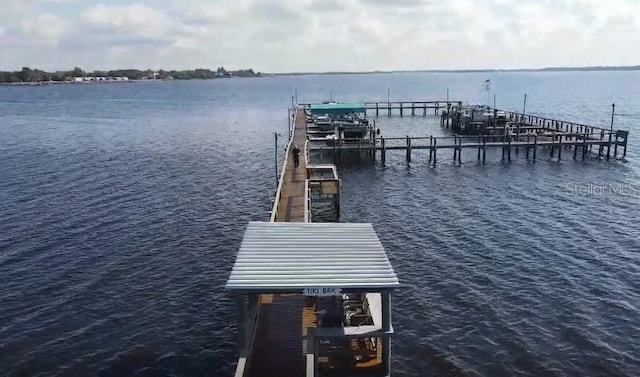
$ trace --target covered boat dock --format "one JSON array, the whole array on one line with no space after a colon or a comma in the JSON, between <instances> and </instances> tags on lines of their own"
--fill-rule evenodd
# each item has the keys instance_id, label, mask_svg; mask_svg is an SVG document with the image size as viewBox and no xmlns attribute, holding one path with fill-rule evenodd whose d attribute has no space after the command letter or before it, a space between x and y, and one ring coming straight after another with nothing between
<instances>
[{"instance_id":1,"label":"covered boat dock","mask_svg":"<svg viewBox=\"0 0 640 377\"><path fill-rule=\"evenodd\" d=\"M391 291L399 286L398 278L372 225L351 223L299 223L249 222L226 286L234 295L237 306L237 331L240 357L235 376L352 376L388 376L390 372L390 337L393 333L391 318Z\"/></svg>"}]
</instances>

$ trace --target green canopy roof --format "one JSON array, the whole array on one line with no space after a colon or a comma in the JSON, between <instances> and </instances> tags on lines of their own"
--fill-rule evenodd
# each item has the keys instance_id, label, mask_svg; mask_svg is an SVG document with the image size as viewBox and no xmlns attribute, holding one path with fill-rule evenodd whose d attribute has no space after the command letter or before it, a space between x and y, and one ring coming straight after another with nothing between
<instances>
[{"instance_id":1,"label":"green canopy roof","mask_svg":"<svg viewBox=\"0 0 640 377\"><path fill-rule=\"evenodd\" d=\"M311 104L310 107L311 114L316 115L331 114L333 115L338 114L359 113L364 113L366 108L364 103L322 103L320 104Z\"/></svg>"}]
</instances>

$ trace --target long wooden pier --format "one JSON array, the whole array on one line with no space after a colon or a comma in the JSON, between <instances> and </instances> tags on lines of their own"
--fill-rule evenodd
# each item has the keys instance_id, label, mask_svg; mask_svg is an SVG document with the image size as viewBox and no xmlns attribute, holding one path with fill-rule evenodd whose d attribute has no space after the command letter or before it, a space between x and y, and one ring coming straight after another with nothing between
<instances>
[{"instance_id":1,"label":"long wooden pier","mask_svg":"<svg viewBox=\"0 0 640 377\"><path fill-rule=\"evenodd\" d=\"M404 116L404 112L410 112L411 115L422 112L423 117L427 115L428 110L433 110L435 116L437 115L440 109L445 109L449 108L454 104L462 105L462 102L458 101L443 101L437 100L435 101L399 101L377 102L365 102L365 116L367 111L371 112L375 111L375 115L379 116L381 111L382 112L386 111L388 117L392 115L393 110L397 110L400 116Z\"/></svg>"},{"instance_id":2,"label":"long wooden pier","mask_svg":"<svg viewBox=\"0 0 640 377\"><path fill-rule=\"evenodd\" d=\"M304 222L308 221L308 210L307 205L308 193L305 187L307 176L307 160L303 155L302 149L307 141L306 123L304 113L298 112L292 121L293 125L290 129L290 140L285 151L283 167L276 192L270 217L270 222ZM294 146L298 146L301 151L299 166L296 168L294 165L293 157L291 152Z\"/></svg>"},{"instance_id":3,"label":"long wooden pier","mask_svg":"<svg viewBox=\"0 0 640 377\"><path fill-rule=\"evenodd\" d=\"M305 359L306 349L302 346L307 327L315 327L314 321L315 317L305 316L304 298L298 295L260 294L258 304L255 331L250 342L250 354L246 370L236 370L236 377L286 376L297 377L305 375ZM307 175L307 159L301 154L298 168L295 167L291 150L297 145L302 151L307 139L304 113L299 112L291 119L289 141L286 148L281 173L270 216L270 222L309 222L309 199Z\"/></svg>"},{"instance_id":4,"label":"long wooden pier","mask_svg":"<svg viewBox=\"0 0 640 377\"><path fill-rule=\"evenodd\" d=\"M235 377L289 376L294 377L310 375L308 361L307 332L317 327L316 304L299 294L260 294L256 301L254 333L249 336L247 356L240 358ZM331 165L314 165L309 163L307 145L307 130L304 111L301 109L296 111L290 125L290 139L287 145L281 172L270 216L270 222L310 222L310 204L312 191L333 196L339 201L339 181L335 167ZM301 150L298 167L295 167L292 151L295 145Z\"/></svg>"},{"instance_id":5,"label":"long wooden pier","mask_svg":"<svg viewBox=\"0 0 640 377\"><path fill-rule=\"evenodd\" d=\"M543 148L549 149L550 159L556 156L559 162L562 158L563 149L571 149L574 160L580 155L583 160L596 145L599 157L606 156L607 160L618 156L618 146L622 146L626 155L626 144L599 138L601 134L559 134L510 135L490 136L484 135L474 136L456 135L449 137L403 137L360 139L341 139L327 146L325 139L319 138L311 140L310 151L327 154L332 153L337 157L342 151L360 152L367 152L380 153L380 160L385 163L387 151L405 151L407 161L411 163L413 150L429 150L429 163L437 164L439 150L452 150L454 162L462 163L462 153L463 149L477 150L477 161L486 162L486 149L495 147L502 148L502 159L511 161L512 153L519 153L520 148L524 150L526 157L535 161L538 157L539 150Z\"/></svg>"},{"instance_id":6,"label":"long wooden pier","mask_svg":"<svg viewBox=\"0 0 640 377\"><path fill-rule=\"evenodd\" d=\"M405 113L415 115L420 113L424 116L430 114L432 109L434 115L438 115L439 110L450 108L455 105L462 106L462 101L444 100L430 100L428 101L377 101L363 102L366 115L370 113L378 116L382 113L386 112L389 117L394 113L398 113L400 116L404 116ZM309 107L311 103L300 103L299 106L304 107Z\"/></svg>"}]
</instances>

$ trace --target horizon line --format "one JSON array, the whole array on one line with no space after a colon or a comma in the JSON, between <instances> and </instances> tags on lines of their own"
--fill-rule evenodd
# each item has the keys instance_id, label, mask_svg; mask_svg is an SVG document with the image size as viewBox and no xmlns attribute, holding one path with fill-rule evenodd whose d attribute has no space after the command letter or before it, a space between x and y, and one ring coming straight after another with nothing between
<instances>
[{"instance_id":1,"label":"horizon line","mask_svg":"<svg viewBox=\"0 0 640 377\"><path fill-rule=\"evenodd\" d=\"M606 71L623 70L627 71L636 70L640 70L640 65L626 65L624 66L563 66L536 68L479 68L457 69L418 69L396 70L380 70L358 71L310 71L288 72L260 72L264 75L300 75L323 74L361 74L384 73L471 73L494 72L534 72L557 71Z\"/></svg>"}]
</instances>

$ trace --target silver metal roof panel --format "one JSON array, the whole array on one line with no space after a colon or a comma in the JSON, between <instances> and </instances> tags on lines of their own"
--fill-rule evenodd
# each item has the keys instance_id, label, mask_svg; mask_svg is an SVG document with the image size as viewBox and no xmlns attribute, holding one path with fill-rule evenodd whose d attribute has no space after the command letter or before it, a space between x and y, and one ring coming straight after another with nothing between
<instances>
[{"instance_id":1,"label":"silver metal roof panel","mask_svg":"<svg viewBox=\"0 0 640 377\"><path fill-rule=\"evenodd\" d=\"M351 223L301 223L249 222L234 265L226 285L226 289L235 290L260 291L287 291L317 287L352 289L386 289L398 287L399 282L380 241L371 224Z\"/></svg>"}]
</instances>

